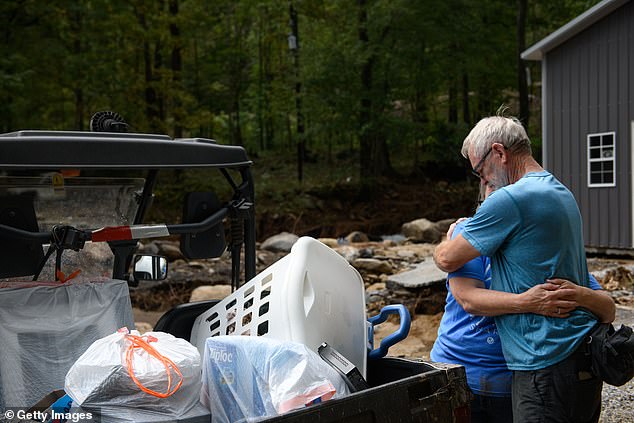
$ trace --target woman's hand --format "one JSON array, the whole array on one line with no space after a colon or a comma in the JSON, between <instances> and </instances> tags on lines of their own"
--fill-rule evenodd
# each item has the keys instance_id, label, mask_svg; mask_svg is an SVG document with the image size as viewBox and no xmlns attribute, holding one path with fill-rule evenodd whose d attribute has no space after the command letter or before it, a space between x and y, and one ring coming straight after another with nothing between
<instances>
[{"instance_id":1,"label":"woman's hand","mask_svg":"<svg viewBox=\"0 0 634 423\"><path fill-rule=\"evenodd\" d=\"M467 217L463 217L461 218L460 218L455 222L451 224L446 234L447 241L451 239L456 226L458 224L468 219Z\"/></svg>"}]
</instances>

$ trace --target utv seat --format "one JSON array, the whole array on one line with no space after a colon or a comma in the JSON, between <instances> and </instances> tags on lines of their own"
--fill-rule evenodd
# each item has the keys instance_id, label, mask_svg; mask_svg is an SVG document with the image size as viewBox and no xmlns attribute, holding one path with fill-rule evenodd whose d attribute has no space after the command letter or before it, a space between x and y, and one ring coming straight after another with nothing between
<instances>
[{"instance_id":1,"label":"utv seat","mask_svg":"<svg viewBox=\"0 0 634 423\"><path fill-rule=\"evenodd\" d=\"M160 317L154 328L155 331L160 331L169 333L176 337L190 341L191 332L194 322L198 316L217 304L220 300L206 300L197 302L183 304L175 306Z\"/></svg>"}]
</instances>

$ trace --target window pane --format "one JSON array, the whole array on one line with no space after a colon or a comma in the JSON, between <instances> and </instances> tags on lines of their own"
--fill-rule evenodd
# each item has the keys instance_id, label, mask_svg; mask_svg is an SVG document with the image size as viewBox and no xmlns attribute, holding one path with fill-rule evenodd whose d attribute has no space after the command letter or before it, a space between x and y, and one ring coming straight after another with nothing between
<instances>
[{"instance_id":1,"label":"window pane","mask_svg":"<svg viewBox=\"0 0 634 423\"><path fill-rule=\"evenodd\" d=\"M607 134L588 134L588 152L589 174L589 185L613 185L615 182L614 168L615 170L615 133Z\"/></svg>"}]
</instances>

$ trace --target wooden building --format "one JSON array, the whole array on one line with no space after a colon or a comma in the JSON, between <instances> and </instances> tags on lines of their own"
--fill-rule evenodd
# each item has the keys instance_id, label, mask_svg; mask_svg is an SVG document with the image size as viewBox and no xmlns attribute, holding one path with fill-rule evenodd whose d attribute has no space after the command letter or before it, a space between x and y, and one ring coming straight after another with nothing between
<instances>
[{"instance_id":1,"label":"wooden building","mask_svg":"<svg viewBox=\"0 0 634 423\"><path fill-rule=\"evenodd\" d=\"M542 61L542 106L543 166L569 187L577 199L584 223L584 237L587 247L602 250L632 250L634 246L634 0L604 0L523 52L522 59Z\"/></svg>"}]
</instances>

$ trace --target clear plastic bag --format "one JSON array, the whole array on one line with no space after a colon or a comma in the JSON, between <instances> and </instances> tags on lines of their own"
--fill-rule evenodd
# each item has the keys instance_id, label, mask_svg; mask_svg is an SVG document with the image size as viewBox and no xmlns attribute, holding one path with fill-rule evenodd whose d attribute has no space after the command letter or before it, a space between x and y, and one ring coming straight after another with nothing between
<instances>
[{"instance_id":1,"label":"clear plastic bag","mask_svg":"<svg viewBox=\"0 0 634 423\"><path fill-rule=\"evenodd\" d=\"M141 421L154 415L159 419L163 417L181 417L198 404L201 385L201 366L200 355L197 349L187 341L162 332L148 332L141 337L137 331L121 330L93 343L71 368L66 376L65 390L77 405L86 410L92 410L106 417L108 421Z\"/></svg>"},{"instance_id":2,"label":"clear plastic bag","mask_svg":"<svg viewBox=\"0 0 634 423\"><path fill-rule=\"evenodd\" d=\"M341 376L315 353L302 344L291 342L286 342L260 337L236 336L219 336L207 338L203 361L203 385L201 393L201 402L211 410L212 422L236 422L276 415L312 404L347 395L349 390Z\"/></svg>"},{"instance_id":3,"label":"clear plastic bag","mask_svg":"<svg viewBox=\"0 0 634 423\"><path fill-rule=\"evenodd\" d=\"M115 331L122 326L134 325L128 287L126 281L109 279L97 282L78 282L74 280L68 283L50 282L5 282L0 289L0 340L0 412L7 407L30 407L53 390L62 389L66 373L83 352L95 341Z\"/></svg>"}]
</instances>

